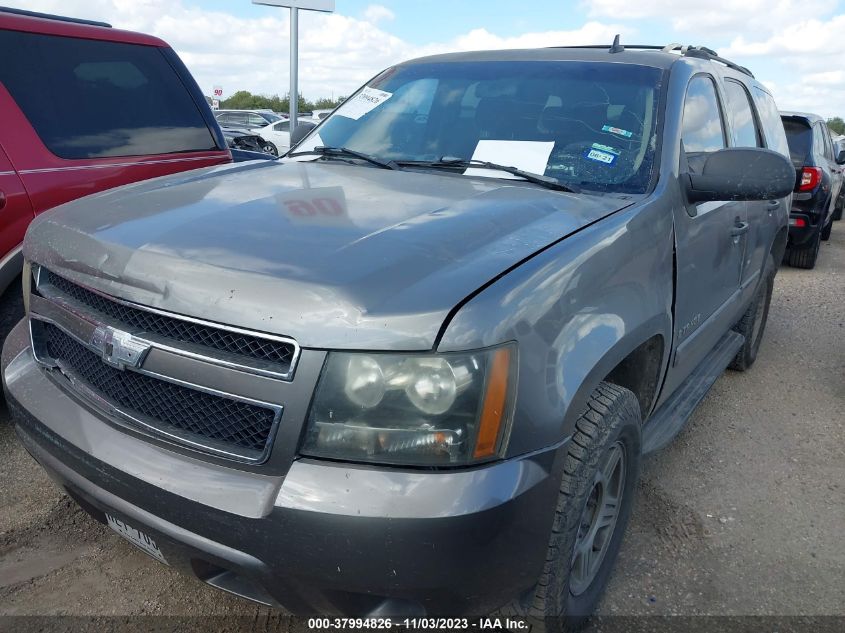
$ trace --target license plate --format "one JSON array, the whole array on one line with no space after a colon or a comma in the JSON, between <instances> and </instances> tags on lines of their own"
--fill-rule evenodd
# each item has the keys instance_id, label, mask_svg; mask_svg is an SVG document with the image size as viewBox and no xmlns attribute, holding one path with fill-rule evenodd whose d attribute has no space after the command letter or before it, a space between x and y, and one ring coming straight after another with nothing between
<instances>
[{"instance_id":1,"label":"license plate","mask_svg":"<svg viewBox=\"0 0 845 633\"><path fill-rule=\"evenodd\" d=\"M161 551L153 539L141 531L110 515L106 514L106 516L109 527L119 535L161 563L168 564Z\"/></svg>"}]
</instances>

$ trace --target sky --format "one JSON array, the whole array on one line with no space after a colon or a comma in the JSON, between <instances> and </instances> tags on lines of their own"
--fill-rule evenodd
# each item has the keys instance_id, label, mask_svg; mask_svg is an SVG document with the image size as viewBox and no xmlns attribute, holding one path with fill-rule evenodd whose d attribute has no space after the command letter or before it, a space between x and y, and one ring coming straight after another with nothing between
<instances>
[{"instance_id":1,"label":"sky","mask_svg":"<svg viewBox=\"0 0 845 633\"><path fill-rule=\"evenodd\" d=\"M347 95L384 68L403 60L429 54L451 51L610 43L617 32L625 44L660 44L677 43L707 46L749 69L773 91L780 108L815 112L827 117L845 115L845 0L710 0L706 2L681 2L674 0L532 0L520 3L505 0L336 0L335 14L300 11L300 92L309 99ZM257 93L286 95L289 87L289 10L252 4L250 0L3 0L4 5L111 22L116 27L150 33L167 41L182 58L206 94L221 85L225 97L241 89Z\"/></svg>"}]
</instances>

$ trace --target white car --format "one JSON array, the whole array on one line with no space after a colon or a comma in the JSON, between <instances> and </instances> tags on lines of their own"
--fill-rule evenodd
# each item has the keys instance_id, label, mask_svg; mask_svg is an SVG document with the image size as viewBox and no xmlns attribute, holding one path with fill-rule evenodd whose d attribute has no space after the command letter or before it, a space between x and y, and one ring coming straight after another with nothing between
<instances>
[{"instance_id":1,"label":"white car","mask_svg":"<svg viewBox=\"0 0 845 633\"><path fill-rule=\"evenodd\" d=\"M335 109L322 109L320 110L314 110L312 113L312 119L319 121L326 119Z\"/></svg>"},{"instance_id":2,"label":"white car","mask_svg":"<svg viewBox=\"0 0 845 633\"><path fill-rule=\"evenodd\" d=\"M288 120L281 120L263 127L251 129L251 131L259 135L267 142L266 147L269 152L274 155L279 156L287 152L290 145L290 124Z\"/></svg>"}]
</instances>

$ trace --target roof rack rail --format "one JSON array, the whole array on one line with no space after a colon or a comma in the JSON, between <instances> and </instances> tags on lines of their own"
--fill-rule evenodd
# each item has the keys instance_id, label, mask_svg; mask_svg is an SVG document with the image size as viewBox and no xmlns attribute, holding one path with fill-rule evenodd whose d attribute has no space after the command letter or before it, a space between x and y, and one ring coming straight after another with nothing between
<instances>
[{"instance_id":1,"label":"roof rack rail","mask_svg":"<svg viewBox=\"0 0 845 633\"><path fill-rule=\"evenodd\" d=\"M610 48L606 45L572 45L551 47L561 49L573 49L577 48L590 49L608 49L610 53L616 53L631 49L636 50L653 50L668 53L679 51L681 55L720 62L726 66L754 78L753 74L749 69L720 56L713 50L704 46L699 47L674 43L665 46L628 44L621 46L618 34Z\"/></svg>"},{"instance_id":2,"label":"roof rack rail","mask_svg":"<svg viewBox=\"0 0 845 633\"><path fill-rule=\"evenodd\" d=\"M602 49L609 50L613 45L602 44L604 45L574 45L554 46L548 48L561 49L574 49L578 48L585 49ZM660 50L664 48L663 46L647 45L633 45L627 44L622 48L629 49Z\"/></svg>"},{"instance_id":3,"label":"roof rack rail","mask_svg":"<svg viewBox=\"0 0 845 633\"><path fill-rule=\"evenodd\" d=\"M47 19L85 25L104 27L108 28L112 28L111 24L100 21L89 20L58 15L38 12L15 8L0 6L0 13L5 13L43 19Z\"/></svg>"},{"instance_id":4,"label":"roof rack rail","mask_svg":"<svg viewBox=\"0 0 845 633\"><path fill-rule=\"evenodd\" d=\"M719 62L730 68L754 78L753 73L747 68L722 57L715 51L709 48L701 46L686 46L678 44L670 44L662 49L665 52L671 52L675 50L680 50L681 55L691 57Z\"/></svg>"}]
</instances>

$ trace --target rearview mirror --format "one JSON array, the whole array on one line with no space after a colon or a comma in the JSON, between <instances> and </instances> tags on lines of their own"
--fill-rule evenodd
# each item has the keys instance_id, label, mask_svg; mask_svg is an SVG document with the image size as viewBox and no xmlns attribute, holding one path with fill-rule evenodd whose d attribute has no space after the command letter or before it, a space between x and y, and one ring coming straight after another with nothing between
<instances>
[{"instance_id":1,"label":"rearview mirror","mask_svg":"<svg viewBox=\"0 0 845 633\"><path fill-rule=\"evenodd\" d=\"M316 127L316 124L309 122L299 122L291 134L291 147L296 145Z\"/></svg>"},{"instance_id":2,"label":"rearview mirror","mask_svg":"<svg viewBox=\"0 0 845 633\"><path fill-rule=\"evenodd\" d=\"M690 202L758 200L767 200L781 198L790 194L795 187L796 175L795 169L790 160L778 153L771 150L758 148L730 148L716 151L708 155L700 174L688 174L687 195Z\"/></svg>"}]
</instances>

